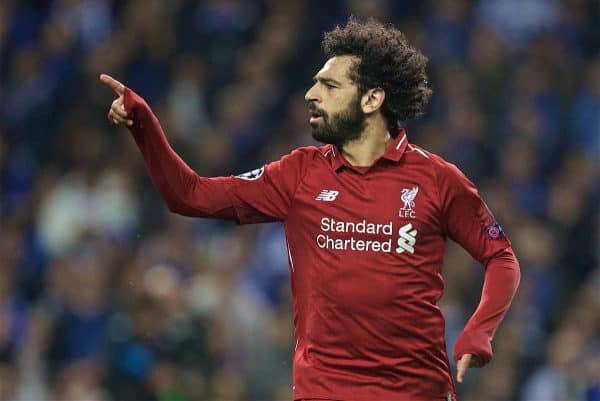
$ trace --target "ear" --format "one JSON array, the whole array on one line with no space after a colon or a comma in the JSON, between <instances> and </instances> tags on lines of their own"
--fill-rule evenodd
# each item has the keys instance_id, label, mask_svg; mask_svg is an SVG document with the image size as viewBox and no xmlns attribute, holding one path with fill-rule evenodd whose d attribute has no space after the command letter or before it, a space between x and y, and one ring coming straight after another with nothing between
<instances>
[{"instance_id":1,"label":"ear","mask_svg":"<svg viewBox=\"0 0 600 401\"><path fill-rule=\"evenodd\" d=\"M381 88L374 88L369 90L361 97L361 105L362 109L365 114L370 114L380 109L385 99L385 91Z\"/></svg>"}]
</instances>

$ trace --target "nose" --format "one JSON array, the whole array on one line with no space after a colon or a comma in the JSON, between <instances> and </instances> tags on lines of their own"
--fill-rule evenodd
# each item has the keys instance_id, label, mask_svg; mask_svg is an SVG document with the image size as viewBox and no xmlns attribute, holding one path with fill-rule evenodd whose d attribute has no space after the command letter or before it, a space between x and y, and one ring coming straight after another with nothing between
<instances>
[{"instance_id":1,"label":"nose","mask_svg":"<svg viewBox=\"0 0 600 401\"><path fill-rule=\"evenodd\" d=\"M319 103L321 99L320 98L317 94L316 88L316 84L315 84L306 92L305 96L305 100L308 102L310 102Z\"/></svg>"}]
</instances>

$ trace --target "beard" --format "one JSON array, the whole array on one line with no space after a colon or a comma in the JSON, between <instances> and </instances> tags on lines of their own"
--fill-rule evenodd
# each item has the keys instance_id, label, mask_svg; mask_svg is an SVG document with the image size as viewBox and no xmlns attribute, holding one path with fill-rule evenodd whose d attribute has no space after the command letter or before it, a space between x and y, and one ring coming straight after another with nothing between
<instances>
[{"instance_id":1,"label":"beard","mask_svg":"<svg viewBox=\"0 0 600 401\"><path fill-rule=\"evenodd\" d=\"M350 103L346 109L330 116L324 110L316 108L313 102L308 105L311 111L319 113L322 118L320 122L311 123L312 133L313 138L321 143L332 144L340 148L345 144L360 137L366 125L366 117L362 111L360 103L360 97L356 96Z\"/></svg>"}]
</instances>

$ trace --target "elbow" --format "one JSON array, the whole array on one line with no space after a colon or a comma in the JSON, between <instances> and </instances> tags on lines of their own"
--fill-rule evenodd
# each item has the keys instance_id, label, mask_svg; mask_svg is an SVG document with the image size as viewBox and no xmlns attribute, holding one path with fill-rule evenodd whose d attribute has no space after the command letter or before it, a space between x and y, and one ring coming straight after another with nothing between
<instances>
[{"instance_id":1,"label":"elbow","mask_svg":"<svg viewBox=\"0 0 600 401\"><path fill-rule=\"evenodd\" d=\"M173 213L181 215L186 215L185 211L186 209L184 205L179 202L175 201L172 199L165 199L166 204L168 209L171 213Z\"/></svg>"},{"instance_id":2,"label":"elbow","mask_svg":"<svg viewBox=\"0 0 600 401\"><path fill-rule=\"evenodd\" d=\"M515 286L518 286L520 282L521 278L521 271L519 262L517 258L512 249L510 249L510 252L509 265L512 266L513 273L514 277L516 283Z\"/></svg>"},{"instance_id":3,"label":"elbow","mask_svg":"<svg viewBox=\"0 0 600 401\"><path fill-rule=\"evenodd\" d=\"M175 191L161 192L161 193L169 211L175 214L178 214L184 216L196 216L196 212L197 206L194 201L193 191L189 190L184 191Z\"/></svg>"},{"instance_id":4,"label":"elbow","mask_svg":"<svg viewBox=\"0 0 600 401\"><path fill-rule=\"evenodd\" d=\"M166 204L169 211L172 213L187 217L202 217L203 215L201 212L200 214L198 210L191 205L187 203L171 199L168 200L166 200Z\"/></svg>"},{"instance_id":5,"label":"elbow","mask_svg":"<svg viewBox=\"0 0 600 401\"><path fill-rule=\"evenodd\" d=\"M502 273L506 281L511 283L511 286L516 290L520 283L521 277L521 271L518 259L511 248L508 248L497 254L489 260L486 266L486 273L494 271L498 273Z\"/></svg>"}]
</instances>

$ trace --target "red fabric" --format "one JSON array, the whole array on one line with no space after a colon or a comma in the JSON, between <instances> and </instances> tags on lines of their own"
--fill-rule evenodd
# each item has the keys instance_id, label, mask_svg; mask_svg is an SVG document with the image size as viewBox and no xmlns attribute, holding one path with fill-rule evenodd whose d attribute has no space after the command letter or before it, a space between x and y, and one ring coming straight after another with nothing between
<instances>
[{"instance_id":1,"label":"red fabric","mask_svg":"<svg viewBox=\"0 0 600 401\"><path fill-rule=\"evenodd\" d=\"M511 248L508 239L503 235L496 239L492 239L487 231L496 223L494 217L479 196L475 187L453 164L440 171L440 190L443 212L445 216L444 223L445 230L448 236L460 244L477 260L485 266L484 283L480 305L460 335L455 346L454 358L457 362L464 354L469 353L476 355L484 365L490 361L493 353L491 344L495 331L506 313L518 286L520 278L520 272L518 262ZM483 231L487 235L481 235Z\"/></svg>"},{"instance_id":2,"label":"red fabric","mask_svg":"<svg viewBox=\"0 0 600 401\"><path fill-rule=\"evenodd\" d=\"M493 356L491 342L497 328L506 313L518 286L520 278L518 263L513 252L505 251L490 260L486 267L482 295L480 304L456 342L454 352L454 358L456 362L465 354L470 353L478 356L484 365L490 361Z\"/></svg>"},{"instance_id":3,"label":"red fabric","mask_svg":"<svg viewBox=\"0 0 600 401\"><path fill-rule=\"evenodd\" d=\"M496 223L471 182L454 166L435 155L409 144L404 131L400 132L386 153L368 169L356 169L348 164L334 146L301 148L253 173L240 177L203 178L197 175L171 149L157 119L140 96L126 89L124 105L135 123L130 129L141 151L153 182L171 210L184 215L234 219L241 224L274 221L284 221L289 254L294 311L294 334L297 341L294 357L293 382L295 399L369 400L444 400L449 394L456 397L444 341L444 320L437 303L443 293L442 264L446 238L451 237L487 267L481 303L460 337L455 354L473 353L486 362L492 357L491 340L513 297L519 278L519 267L508 240L499 230L489 231Z\"/></svg>"}]
</instances>

